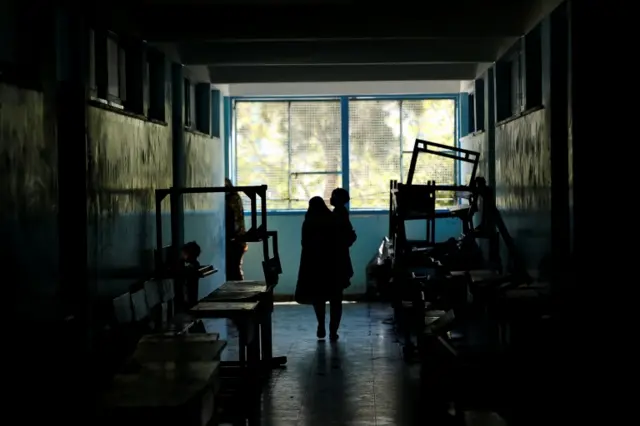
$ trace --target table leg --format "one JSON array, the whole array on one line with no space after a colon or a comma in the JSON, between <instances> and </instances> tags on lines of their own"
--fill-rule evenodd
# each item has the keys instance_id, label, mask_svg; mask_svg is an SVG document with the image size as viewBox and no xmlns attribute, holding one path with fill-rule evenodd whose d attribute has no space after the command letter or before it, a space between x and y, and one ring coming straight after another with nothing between
<instances>
[{"instance_id":1,"label":"table leg","mask_svg":"<svg viewBox=\"0 0 640 426\"><path fill-rule=\"evenodd\" d=\"M248 366L251 371L251 375L254 377L258 375L254 373L256 373L260 363L260 344L259 321L252 320L247 324L247 328L249 332L249 339L247 347L247 356Z\"/></svg>"},{"instance_id":2,"label":"table leg","mask_svg":"<svg viewBox=\"0 0 640 426\"><path fill-rule=\"evenodd\" d=\"M270 365L273 357L273 346L272 323L272 315L270 310L265 313L261 322L260 329L260 340L262 360L265 364Z\"/></svg>"},{"instance_id":3,"label":"table leg","mask_svg":"<svg viewBox=\"0 0 640 426\"><path fill-rule=\"evenodd\" d=\"M238 331L239 337L238 336L239 342L238 349L239 365L242 369L246 368L247 364L247 354L246 352L248 340L248 325L246 321L237 321L236 323Z\"/></svg>"}]
</instances>

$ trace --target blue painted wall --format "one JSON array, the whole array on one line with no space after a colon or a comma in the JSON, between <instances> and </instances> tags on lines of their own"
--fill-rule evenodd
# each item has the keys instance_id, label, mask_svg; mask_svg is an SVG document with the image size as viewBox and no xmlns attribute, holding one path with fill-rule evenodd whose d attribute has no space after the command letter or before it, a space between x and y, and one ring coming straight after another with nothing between
<instances>
[{"instance_id":1,"label":"blue painted wall","mask_svg":"<svg viewBox=\"0 0 640 426\"><path fill-rule=\"evenodd\" d=\"M351 220L359 238L350 251L355 272L351 287L347 290L347 294L363 294L366 290L366 278L365 271L367 263L373 258L382 240L388 234L388 213L359 213L351 211ZM301 250L300 246L301 236L301 229L305 213L270 215L268 220L269 228L278 231L280 248L279 248L283 272L275 294L284 296L294 295ZM244 258L244 267L245 279L256 280L263 279L262 264L262 244L250 244L249 249ZM459 219L444 219L437 222L436 234L437 240L442 241L452 237L459 237L461 230ZM424 222L408 224L407 230L409 238L419 238L425 234ZM250 218L246 217L248 227Z\"/></svg>"}]
</instances>

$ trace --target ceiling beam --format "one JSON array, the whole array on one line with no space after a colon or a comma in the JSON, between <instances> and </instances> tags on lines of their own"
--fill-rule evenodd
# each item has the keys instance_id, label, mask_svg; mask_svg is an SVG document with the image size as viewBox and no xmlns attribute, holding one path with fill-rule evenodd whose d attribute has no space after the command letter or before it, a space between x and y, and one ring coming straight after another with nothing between
<instances>
[{"instance_id":1,"label":"ceiling beam","mask_svg":"<svg viewBox=\"0 0 640 426\"><path fill-rule=\"evenodd\" d=\"M455 39L408 39L305 41L243 42L216 42L184 43L179 46L180 56L183 63L188 65L198 64L236 66L263 65L360 64L419 64L457 62L464 63L489 62L495 60L498 48L504 43L502 39L459 38Z\"/></svg>"},{"instance_id":2,"label":"ceiling beam","mask_svg":"<svg viewBox=\"0 0 640 426\"><path fill-rule=\"evenodd\" d=\"M467 0L453 0L449 2L434 2L427 5L416 3L391 7L384 3L377 6L371 3L365 6L321 5L311 7L303 5L170 5L163 4L154 6L133 4L125 10L110 9L111 16L116 20L126 18L129 23L136 26L143 37L150 41L176 42L181 41L213 41L225 39L286 39L315 38L408 37L500 37L521 35L524 9L528 1L496 0L473 1Z\"/></svg>"},{"instance_id":3,"label":"ceiling beam","mask_svg":"<svg viewBox=\"0 0 640 426\"><path fill-rule=\"evenodd\" d=\"M210 80L215 83L226 84L251 83L314 82L359 81L398 81L421 80L466 80L475 78L476 64L432 64L428 65L348 65L286 66L209 66Z\"/></svg>"}]
</instances>

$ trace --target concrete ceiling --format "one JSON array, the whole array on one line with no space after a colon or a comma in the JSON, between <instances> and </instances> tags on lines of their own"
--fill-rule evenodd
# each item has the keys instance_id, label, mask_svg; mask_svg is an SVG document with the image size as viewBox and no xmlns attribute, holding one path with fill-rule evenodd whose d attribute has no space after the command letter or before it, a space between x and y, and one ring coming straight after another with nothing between
<instances>
[{"instance_id":1,"label":"concrete ceiling","mask_svg":"<svg viewBox=\"0 0 640 426\"><path fill-rule=\"evenodd\" d=\"M404 0L380 3L369 2L305 0L132 0L124 10L111 10L112 23L138 34L153 43L175 43L182 62L188 65L207 65L213 82L225 83L323 81L437 80L474 79L478 68L497 59L499 53L527 30L549 3L559 4L562 0L453 0L433 2L408 2Z\"/></svg>"}]
</instances>

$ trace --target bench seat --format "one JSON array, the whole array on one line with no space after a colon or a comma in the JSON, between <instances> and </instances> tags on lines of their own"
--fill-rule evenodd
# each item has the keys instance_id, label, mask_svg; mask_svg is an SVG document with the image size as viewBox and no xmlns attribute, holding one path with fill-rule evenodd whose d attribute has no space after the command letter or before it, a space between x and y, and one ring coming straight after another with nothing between
<instances>
[{"instance_id":1,"label":"bench seat","mask_svg":"<svg viewBox=\"0 0 640 426\"><path fill-rule=\"evenodd\" d=\"M210 335L206 334L189 334L176 336L158 335L144 336L139 342L133 355L133 359L137 362L143 364L153 362L186 362L209 361L219 361L222 352L226 346L228 342L219 339L217 334Z\"/></svg>"},{"instance_id":2,"label":"bench seat","mask_svg":"<svg viewBox=\"0 0 640 426\"><path fill-rule=\"evenodd\" d=\"M139 422L144 424L198 426L207 425L215 414L215 396L219 389L219 362L211 361L207 362L180 363L168 362L146 364L135 374L120 374L116 375L109 390L104 394L103 405L106 412L102 418L109 425L133 424Z\"/></svg>"}]
</instances>

